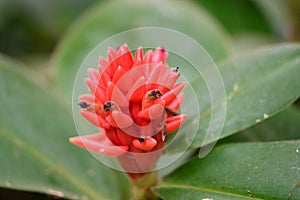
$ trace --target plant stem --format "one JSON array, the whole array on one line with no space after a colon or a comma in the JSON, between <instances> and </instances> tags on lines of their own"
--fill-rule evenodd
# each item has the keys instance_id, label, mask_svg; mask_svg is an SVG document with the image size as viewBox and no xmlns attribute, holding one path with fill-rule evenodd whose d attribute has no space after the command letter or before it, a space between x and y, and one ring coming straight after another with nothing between
<instances>
[{"instance_id":1,"label":"plant stem","mask_svg":"<svg viewBox=\"0 0 300 200\"><path fill-rule=\"evenodd\" d=\"M132 179L132 200L156 200L159 198L151 191L151 187L157 184L157 171L156 171L145 174L143 177L136 179Z\"/></svg>"}]
</instances>

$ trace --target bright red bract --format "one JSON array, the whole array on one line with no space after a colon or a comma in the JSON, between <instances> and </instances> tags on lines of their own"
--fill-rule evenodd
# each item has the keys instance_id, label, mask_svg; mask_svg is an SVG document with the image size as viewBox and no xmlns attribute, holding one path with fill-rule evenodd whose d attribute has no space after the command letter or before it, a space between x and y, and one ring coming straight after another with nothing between
<instances>
[{"instance_id":1,"label":"bright red bract","mask_svg":"<svg viewBox=\"0 0 300 200\"><path fill-rule=\"evenodd\" d=\"M108 61L100 56L98 70L92 69L88 70L89 77L86 81L91 93L80 96L81 115L93 124L101 129L100 133L89 135L70 138L72 143L89 150L109 156L115 156L125 171L133 178L140 177L146 172L153 170L157 160L161 154L166 141L167 134L176 131L186 118L186 115L177 113L183 100L183 96L181 92L184 87L184 83L176 83L179 76L178 68L168 68L165 62L167 57L167 52L162 48L157 48L153 53L150 49L143 57L143 48L137 48L134 58L127 45L123 45L115 50L108 48Z\"/></svg>"}]
</instances>

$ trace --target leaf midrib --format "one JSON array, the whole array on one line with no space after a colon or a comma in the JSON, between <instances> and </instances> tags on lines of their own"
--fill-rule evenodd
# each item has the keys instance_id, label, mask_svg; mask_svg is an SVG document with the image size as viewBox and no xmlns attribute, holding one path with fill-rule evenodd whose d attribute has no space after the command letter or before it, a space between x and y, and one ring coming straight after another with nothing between
<instances>
[{"instance_id":1,"label":"leaf midrib","mask_svg":"<svg viewBox=\"0 0 300 200\"><path fill-rule=\"evenodd\" d=\"M18 137L17 137L11 132L7 130L2 130L4 129L0 128L0 134L2 139L4 138L8 140L9 142L14 143L12 142L17 142L19 148L25 150L22 152L26 152L41 163L41 164L51 168L55 172L65 179L69 183L77 188L81 191L86 195L90 196L93 199L104 199L104 198L101 194L94 191L94 190L90 189L86 183L83 183L79 180L78 180L73 176L69 173L70 172L60 165L59 167L56 165L49 159L43 155L38 151L35 151L31 146L24 142ZM42 190L42 192L48 192Z\"/></svg>"},{"instance_id":2,"label":"leaf midrib","mask_svg":"<svg viewBox=\"0 0 300 200\"><path fill-rule=\"evenodd\" d=\"M193 190L197 190L202 192L204 191L206 192L218 194L230 196L234 196L238 197L249 198L249 196L247 196L240 194L227 192L213 189L209 189L196 186L188 185L172 184L166 183L161 184L163 185L154 188L154 189L157 188L176 188L185 189L189 190L189 189ZM263 200L265 199L257 198L252 198L251 199L259 200Z\"/></svg>"}]
</instances>

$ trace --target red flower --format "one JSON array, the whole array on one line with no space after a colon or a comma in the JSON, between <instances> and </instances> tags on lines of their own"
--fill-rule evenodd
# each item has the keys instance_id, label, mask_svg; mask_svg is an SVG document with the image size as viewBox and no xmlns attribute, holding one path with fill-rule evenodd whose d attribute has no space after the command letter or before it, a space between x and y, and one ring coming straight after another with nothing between
<instances>
[{"instance_id":1,"label":"red flower","mask_svg":"<svg viewBox=\"0 0 300 200\"><path fill-rule=\"evenodd\" d=\"M99 70L92 69L88 69L89 78L85 80L92 94L86 94L79 97L80 101L79 105L82 109L79 113L93 124L101 129L100 133L89 135L70 138L72 143L89 150L109 156L115 156L125 171L133 178L141 177L146 172L153 170L156 162L161 154L166 141L166 135L174 131L186 120L186 115L182 114L176 114L183 100L183 96L180 93L184 87L185 83L175 83L179 76L178 68L168 68L165 62L168 53L162 48L157 48L153 53L150 49L143 57L143 50L141 47L136 50L134 58L126 44L115 50L108 48L108 61L102 57L99 58Z\"/></svg>"}]
</instances>

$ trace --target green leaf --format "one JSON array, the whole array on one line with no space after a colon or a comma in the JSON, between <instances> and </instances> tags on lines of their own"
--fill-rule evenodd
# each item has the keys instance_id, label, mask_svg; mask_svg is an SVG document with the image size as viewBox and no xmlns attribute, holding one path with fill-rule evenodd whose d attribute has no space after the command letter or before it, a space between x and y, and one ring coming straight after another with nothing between
<instances>
[{"instance_id":1,"label":"green leaf","mask_svg":"<svg viewBox=\"0 0 300 200\"><path fill-rule=\"evenodd\" d=\"M270 33L272 33L265 18L255 4L248 0L241 1L239 0L221 0L217 1L205 0L193 0L203 6L215 16L229 32L236 35L243 32Z\"/></svg>"},{"instance_id":2,"label":"green leaf","mask_svg":"<svg viewBox=\"0 0 300 200\"><path fill-rule=\"evenodd\" d=\"M52 63L56 68L56 78L57 84L60 89L67 97L71 96L72 87L75 77L77 71L84 59L96 45L113 35L133 28L144 27L160 27L173 29L181 32L191 37L198 42L205 48L215 61L220 61L227 57L229 53L228 46L228 37L211 16L197 6L190 2L178 1L163 1L155 0L151 1L143 0L139 1L129 0L120 0L103 3L96 6L78 21L64 38L53 58ZM128 42L135 41L136 37L128 38ZM149 35L138 35L142 38L149 38ZM97 59L94 67L97 67Z\"/></svg>"},{"instance_id":3,"label":"green leaf","mask_svg":"<svg viewBox=\"0 0 300 200\"><path fill-rule=\"evenodd\" d=\"M0 187L37 192L73 199L122 199L126 192L125 187L129 184L121 185L126 179L120 174L104 166L90 155L87 151L76 147L68 142L68 138L76 133L73 121L72 115L62 102L37 83L32 81L36 77L30 77L19 71L16 64L2 58L0 61L0 97L1 101L0 124L0 144L1 148L0 155Z\"/></svg>"},{"instance_id":4,"label":"green leaf","mask_svg":"<svg viewBox=\"0 0 300 200\"><path fill-rule=\"evenodd\" d=\"M291 140L300 139L300 110L294 106L290 106L285 110L259 124L245 130L240 133L224 139L222 142L235 142L256 141L270 141L287 140Z\"/></svg>"},{"instance_id":5,"label":"green leaf","mask_svg":"<svg viewBox=\"0 0 300 200\"><path fill-rule=\"evenodd\" d=\"M272 116L285 108L299 97L300 93L300 81L299 77L300 71L300 45L285 44L262 49L244 57L228 61L219 65L219 69L225 85L226 95L226 119L220 137L216 129L210 129L210 136L204 141L213 112L215 119L212 119L211 127L223 127L219 118L222 118L222 111L224 108L224 101L221 97L214 105L210 105L210 94L207 89L204 81L201 76L192 83L193 88L197 95L200 109L200 125L195 139L192 144L194 148L201 146L233 134L249 127ZM191 126L194 122L193 116L190 116L187 122L183 125L183 129ZM193 138L186 133L186 140L190 142ZM204 76L210 76L209 67ZM188 107L191 103L183 105ZM188 92L187 96L192 95Z\"/></svg>"},{"instance_id":6,"label":"green leaf","mask_svg":"<svg viewBox=\"0 0 300 200\"><path fill-rule=\"evenodd\" d=\"M158 194L165 199L214 199L250 199L254 198L263 199L299 199L300 191L300 142L293 142L255 143L247 143L224 145L218 147L212 151L209 155L202 159L196 158L187 164L177 170L164 180L164 182L154 190Z\"/></svg>"}]
</instances>

